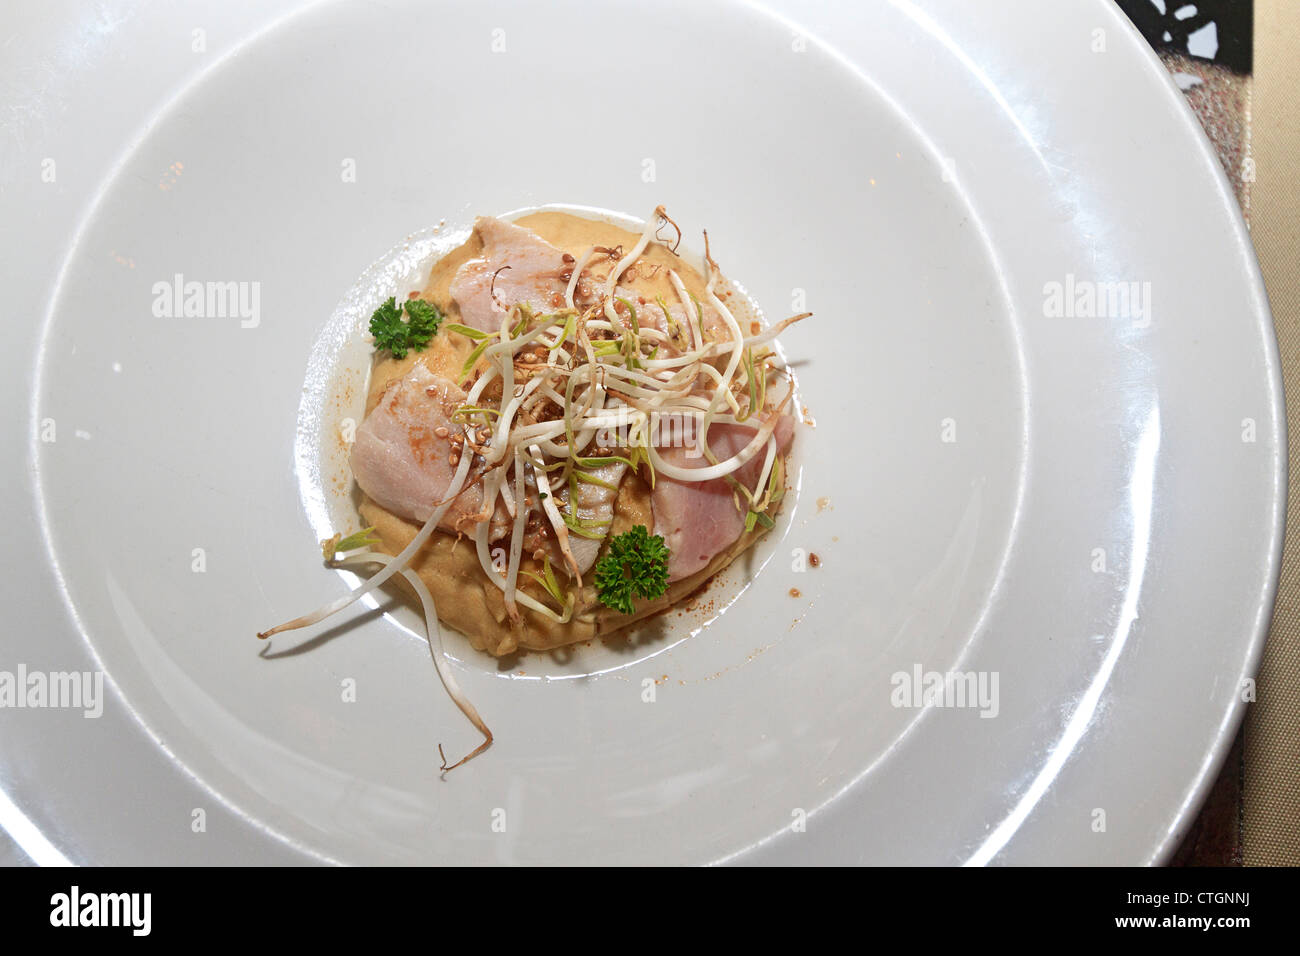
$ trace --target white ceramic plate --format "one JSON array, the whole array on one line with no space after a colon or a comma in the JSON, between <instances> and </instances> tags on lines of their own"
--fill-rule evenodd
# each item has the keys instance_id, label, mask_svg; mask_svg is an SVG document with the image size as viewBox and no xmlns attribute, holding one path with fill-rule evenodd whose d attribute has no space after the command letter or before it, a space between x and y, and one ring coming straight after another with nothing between
<instances>
[{"instance_id":1,"label":"white ceramic plate","mask_svg":"<svg viewBox=\"0 0 1300 956\"><path fill-rule=\"evenodd\" d=\"M1155 862L1177 845L1234 732L1264 634L1279 558L1285 447L1276 351L1257 265L1224 177L1180 95L1117 9L1102 0L848 3L362 3L140 6L125 0L95 7L28 2L6 8L3 145L6 487L10 492L7 630L0 670L106 672L104 714L33 708L1 710L0 821L34 859L88 862ZM642 217L660 201L695 235L706 225L724 266L773 318L807 307L817 315L783 339L816 426L797 435L796 494L747 571L710 591L707 605L631 642L497 665L452 641L458 676L498 736L485 756L439 780L434 744L463 748L474 736L439 688L407 612L357 609L348 623L261 649L253 633L342 592L348 581L320 567L315 544L332 499L314 403L350 346L335 311L371 266L406 238L465 228L474 215L566 202ZM156 316L155 284L177 277L258 290L245 318ZM914 706L905 683L916 673L970 673L990 696L978 706ZM1135 296L1096 316L1084 297L1132 282Z\"/></svg>"}]
</instances>

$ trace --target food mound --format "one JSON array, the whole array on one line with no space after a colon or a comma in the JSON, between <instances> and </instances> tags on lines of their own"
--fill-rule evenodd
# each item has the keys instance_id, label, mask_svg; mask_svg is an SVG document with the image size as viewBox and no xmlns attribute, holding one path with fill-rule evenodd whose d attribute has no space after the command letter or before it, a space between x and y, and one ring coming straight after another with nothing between
<instances>
[{"instance_id":1,"label":"food mound","mask_svg":"<svg viewBox=\"0 0 1300 956\"><path fill-rule=\"evenodd\" d=\"M770 343L802 314L765 329L721 276L707 243L700 271L678 256L681 232L660 206L640 234L561 212L540 212L512 222L479 217L469 240L434 264L424 291L381 304L369 323L376 350L363 420L350 456L366 531L325 542L326 559L337 564L379 564L382 570L346 598L262 635L319 621L391 577L418 596L427 614L465 633L476 648L499 656L525 649L544 650L609 634L684 600L771 529L785 488L785 461L794 435L791 382Z\"/></svg>"}]
</instances>

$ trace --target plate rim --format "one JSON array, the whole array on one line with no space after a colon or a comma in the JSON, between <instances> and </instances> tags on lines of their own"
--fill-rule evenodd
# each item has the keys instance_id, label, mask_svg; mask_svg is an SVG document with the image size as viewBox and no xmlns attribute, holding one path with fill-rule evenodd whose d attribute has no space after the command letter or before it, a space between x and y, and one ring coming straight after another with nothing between
<instances>
[{"instance_id":1,"label":"plate rim","mask_svg":"<svg viewBox=\"0 0 1300 956\"><path fill-rule=\"evenodd\" d=\"M1278 454L1274 454L1271 549L1244 662L1246 672L1258 676L1275 606L1284 554L1289 467L1289 439L1282 366L1269 295L1245 217L1222 164L1204 128L1184 94L1154 50L1117 4L1099 0L1115 23L1128 34L1129 40L1164 92L1165 100L1197 146L1200 163L1210 169L1220 206L1226 208L1237 248L1254 294L1254 319L1263 334L1270 406L1278 426ZM1226 714L1197 777L1187 789L1187 796L1150 860L1151 865L1166 865L1173 856L1197 818L1220 775L1240 729L1244 726L1247 703L1239 693Z\"/></svg>"}]
</instances>

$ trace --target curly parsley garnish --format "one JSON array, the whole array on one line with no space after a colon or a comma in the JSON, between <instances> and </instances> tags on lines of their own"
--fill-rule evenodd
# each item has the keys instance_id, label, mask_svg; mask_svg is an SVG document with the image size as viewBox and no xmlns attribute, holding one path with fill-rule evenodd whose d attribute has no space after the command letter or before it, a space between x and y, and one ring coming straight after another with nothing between
<instances>
[{"instance_id":1,"label":"curly parsley garnish","mask_svg":"<svg viewBox=\"0 0 1300 956\"><path fill-rule=\"evenodd\" d=\"M668 578L667 566L669 551L662 537L657 535L651 536L644 525L638 525L611 540L608 552L596 565L594 580L602 603L624 614L632 614L634 610L632 600L634 595L649 600L660 597L667 588Z\"/></svg>"},{"instance_id":2,"label":"curly parsley garnish","mask_svg":"<svg viewBox=\"0 0 1300 956\"><path fill-rule=\"evenodd\" d=\"M420 299L407 300L400 308L393 297L389 297L372 315L369 325L376 349L390 351L394 358L403 359L410 350L420 351L424 349L436 333L443 318L442 314L434 304ZM403 310L410 321L402 320Z\"/></svg>"}]
</instances>

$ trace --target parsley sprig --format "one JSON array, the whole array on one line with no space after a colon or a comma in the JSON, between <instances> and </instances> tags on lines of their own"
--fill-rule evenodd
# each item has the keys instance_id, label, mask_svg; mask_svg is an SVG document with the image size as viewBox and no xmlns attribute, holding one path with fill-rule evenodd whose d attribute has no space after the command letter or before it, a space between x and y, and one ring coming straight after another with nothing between
<instances>
[{"instance_id":1,"label":"parsley sprig","mask_svg":"<svg viewBox=\"0 0 1300 956\"><path fill-rule=\"evenodd\" d=\"M419 299L408 300L400 308L393 297L389 297L371 316L369 327L377 351L388 350L397 359L403 359L410 350L421 351L426 347L437 331L444 316L433 303ZM410 321L403 321L403 310Z\"/></svg>"},{"instance_id":2,"label":"parsley sprig","mask_svg":"<svg viewBox=\"0 0 1300 956\"><path fill-rule=\"evenodd\" d=\"M596 564L594 580L602 603L624 614L632 614L634 610L632 600L634 595L649 600L660 597L667 588L668 578L667 566L669 551L662 537L657 535L651 536L644 525L638 525L610 540L609 552Z\"/></svg>"}]
</instances>

